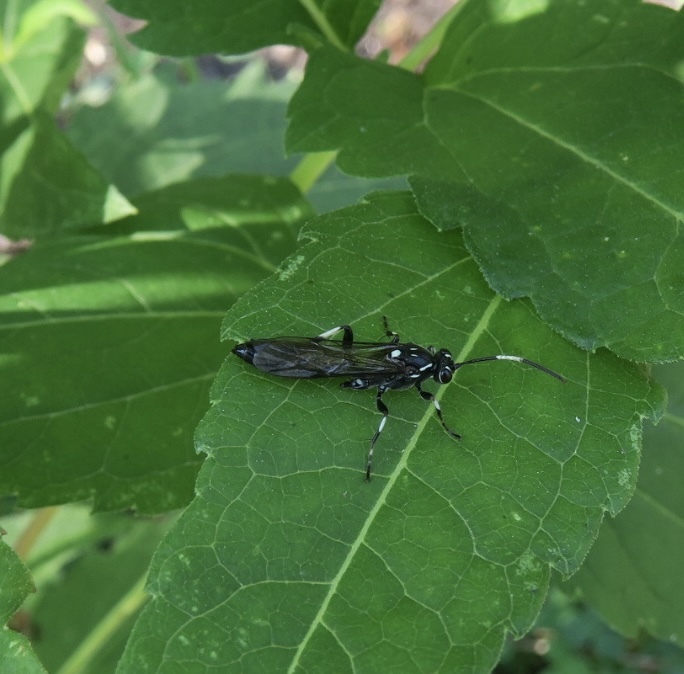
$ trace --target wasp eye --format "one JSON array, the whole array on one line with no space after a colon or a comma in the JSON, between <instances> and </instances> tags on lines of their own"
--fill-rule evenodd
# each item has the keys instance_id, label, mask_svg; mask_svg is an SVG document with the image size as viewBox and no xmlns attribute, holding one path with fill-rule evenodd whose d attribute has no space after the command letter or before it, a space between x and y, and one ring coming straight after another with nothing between
<instances>
[{"instance_id":1,"label":"wasp eye","mask_svg":"<svg viewBox=\"0 0 684 674\"><path fill-rule=\"evenodd\" d=\"M447 384L452 380L453 374L453 370L448 367L444 367L440 369L438 375L438 379L439 383L443 384Z\"/></svg>"}]
</instances>

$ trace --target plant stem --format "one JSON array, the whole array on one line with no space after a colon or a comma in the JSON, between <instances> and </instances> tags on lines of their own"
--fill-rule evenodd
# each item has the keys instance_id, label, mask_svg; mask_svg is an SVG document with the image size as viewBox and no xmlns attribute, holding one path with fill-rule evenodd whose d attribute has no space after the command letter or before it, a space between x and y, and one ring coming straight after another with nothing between
<instances>
[{"instance_id":1,"label":"plant stem","mask_svg":"<svg viewBox=\"0 0 684 674\"><path fill-rule=\"evenodd\" d=\"M144 590L147 574L145 573L140 578L112 609L105 615L67 660L61 666L56 674L81 674L87 671L93 659L121 625L146 602L149 597Z\"/></svg>"},{"instance_id":2,"label":"plant stem","mask_svg":"<svg viewBox=\"0 0 684 674\"><path fill-rule=\"evenodd\" d=\"M347 51L347 49L333 29L324 12L320 10L313 0L300 0L301 5L304 7L323 34L332 44L343 51Z\"/></svg>"},{"instance_id":3,"label":"plant stem","mask_svg":"<svg viewBox=\"0 0 684 674\"><path fill-rule=\"evenodd\" d=\"M58 506L52 506L39 509L35 513L26 528L16 542L15 547L16 554L23 560L27 560L31 550L39 537L59 510Z\"/></svg>"},{"instance_id":4,"label":"plant stem","mask_svg":"<svg viewBox=\"0 0 684 674\"><path fill-rule=\"evenodd\" d=\"M337 151L330 151L328 152L310 153L305 155L289 176L292 181L299 189L302 193L306 194L320 177L334 161Z\"/></svg>"},{"instance_id":5,"label":"plant stem","mask_svg":"<svg viewBox=\"0 0 684 674\"><path fill-rule=\"evenodd\" d=\"M455 5L441 17L433 27L410 51L402 60L398 65L402 68L413 72L422 63L438 48L443 38L446 31L454 18L464 7L467 3L467 0L463 0Z\"/></svg>"}]
</instances>

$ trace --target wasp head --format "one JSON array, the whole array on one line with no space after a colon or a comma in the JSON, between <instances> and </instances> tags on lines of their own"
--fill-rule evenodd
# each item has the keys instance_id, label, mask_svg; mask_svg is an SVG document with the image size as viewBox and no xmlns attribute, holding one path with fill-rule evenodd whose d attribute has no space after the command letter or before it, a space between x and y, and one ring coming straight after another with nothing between
<instances>
[{"instance_id":1,"label":"wasp head","mask_svg":"<svg viewBox=\"0 0 684 674\"><path fill-rule=\"evenodd\" d=\"M446 384L450 382L456 367L451 354L447 349L441 349L435 353L433 360L433 377L435 381L441 384Z\"/></svg>"}]
</instances>

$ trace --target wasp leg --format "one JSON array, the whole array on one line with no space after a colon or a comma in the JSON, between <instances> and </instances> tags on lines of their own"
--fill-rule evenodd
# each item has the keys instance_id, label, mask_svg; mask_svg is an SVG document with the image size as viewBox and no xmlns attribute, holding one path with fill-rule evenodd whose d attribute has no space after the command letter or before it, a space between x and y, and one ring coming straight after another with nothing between
<instances>
[{"instance_id":1,"label":"wasp leg","mask_svg":"<svg viewBox=\"0 0 684 674\"><path fill-rule=\"evenodd\" d=\"M366 472L366 481L370 480L374 447L385 426L389 414L389 410L387 406L382 400L382 395L389 389L383 385L379 385L376 397L376 406L378 410L383 416L378 428L371 440L367 461ZM340 386L343 388L349 388L357 390L363 390L378 385L377 382L369 379L359 378L344 382Z\"/></svg>"},{"instance_id":2,"label":"wasp leg","mask_svg":"<svg viewBox=\"0 0 684 674\"><path fill-rule=\"evenodd\" d=\"M379 388L376 397L376 406L379 412L383 413L383 417L371 441L367 459L366 474L366 481L370 481L372 466L373 453L375 444L383 430L389 414L389 410L386 404L382 400L382 395L387 389Z\"/></svg>"},{"instance_id":3,"label":"wasp leg","mask_svg":"<svg viewBox=\"0 0 684 674\"><path fill-rule=\"evenodd\" d=\"M319 340L323 340L328 339L338 332L343 331L344 333L342 341L343 348L351 348L353 345L353 332L351 326L347 325L340 325L319 335L314 339Z\"/></svg>"},{"instance_id":4,"label":"wasp leg","mask_svg":"<svg viewBox=\"0 0 684 674\"><path fill-rule=\"evenodd\" d=\"M458 440L461 440L461 435L452 430L444 421L440 404L432 393L421 388L420 384L416 383L415 386L423 400L433 403L438 417L444 429L453 437Z\"/></svg>"},{"instance_id":5,"label":"wasp leg","mask_svg":"<svg viewBox=\"0 0 684 674\"><path fill-rule=\"evenodd\" d=\"M383 316L383 323L387 337L391 338L392 342L391 343L395 344L399 343L400 339L399 334L389 329L388 320L386 316Z\"/></svg>"}]
</instances>

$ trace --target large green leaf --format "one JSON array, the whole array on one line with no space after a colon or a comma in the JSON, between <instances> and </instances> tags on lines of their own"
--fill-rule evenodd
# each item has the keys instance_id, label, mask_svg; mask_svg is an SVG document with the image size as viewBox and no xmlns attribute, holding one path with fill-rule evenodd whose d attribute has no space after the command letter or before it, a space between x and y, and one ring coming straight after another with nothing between
<instances>
[{"instance_id":1,"label":"large green leaf","mask_svg":"<svg viewBox=\"0 0 684 674\"><path fill-rule=\"evenodd\" d=\"M147 21L148 25L132 39L141 48L159 53L178 55L197 55L209 52L243 53L274 44L302 44L306 34L352 48L363 34L380 4L380 0L263 0L232 0L228 3L211 0L196 0L190 5L181 0L114 0L111 4L122 12Z\"/></svg>"},{"instance_id":2,"label":"large green leaf","mask_svg":"<svg viewBox=\"0 0 684 674\"><path fill-rule=\"evenodd\" d=\"M684 54L684 31L680 15L665 8L622 0L599 0L589 3L549 3L544 11L516 21L498 10L516 3L469 2L456 17L437 54L421 77L325 47L312 55L303 84L291 102L288 146L291 151L340 150L338 162L342 170L359 175L415 174L411 183L423 213L441 229L464 226L467 245L493 288L508 297L530 296L541 315L563 334L589 350L605 345L623 356L642 361L663 361L684 357L684 238L678 224L684 213L684 201L677 177L681 173L684 91L676 74Z\"/></svg>"},{"instance_id":3,"label":"large green leaf","mask_svg":"<svg viewBox=\"0 0 684 674\"><path fill-rule=\"evenodd\" d=\"M411 390L386 395L391 417L377 446L373 481L366 483L362 473L369 440L379 421L372 392L340 389L334 381L299 381L269 377L231 356L213 386L213 406L198 429L197 447L209 454L198 479L198 495L156 554L149 585L154 599L141 616L120 667L121 671L149 669L159 672L221 668L227 671L485 672L495 664L507 631L520 635L530 627L545 596L551 567L567 574L576 570L596 536L604 511L616 512L627 503L637 478L642 416L656 418L662 413L663 392L637 368L605 352L591 355L572 347L545 326L526 302L507 303L488 290L457 232L439 233L417 214L412 199L404 194L377 194L363 204L315 220L303 234L309 241L284 266L281 273L238 301L224 321L224 337L233 340L281 334L313 335L350 321L360 339L382 339L381 314L404 338L451 348L458 359L504 352L524 354L564 373L567 385L530 368L501 362L461 369L451 385L439 393L446 420L464 436L458 444L439 426L431 408Z\"/></svg>"},{"instance_id":4,"label":"large green leaf","mask_svg":"<svg viewBox=\"0 0 684 674\"><path fill-rule=\"evenodd\" d=\"M684 555L684 505L682 501L680 475L684 448L681 431L684 415L684 391L682 385L682 364L657 367L655 373L667 386L669 397L668 413L657 428L647 430L639 482L633 500L620 516L607 521L584 566L571 582L608 622L625 634L634 637L643 629L660 638L680 645L684 644L684 616L680 608L684 603L684 586L682 582L680 561Z\"/></svg>"},{"instance_id":5,"label":"large green leaf","mask_svg":"<svg viewBox=\"0 0 684 674\"><path fill-rule=\"evenodd\" d=\"M18 493L21 505L35 506L94 497L95 509L108 510L135 507L144 512L158 512L180 507L189 501L200 459L192 451L192 432L207 406L208 389L224 353L217 340L219 320L233 300L271 272L294 245L293 228L308 211L299 193L285 180L237 177L178 188L180 202L172 202L165 193L148 197L139 207L166 216L166 231L143 231L144 217L134 233L110 238L86 236L44 243L0 268L0 377L4 383L0 391L0 493ZM161 230L158 218L153 218L149 230Z\"/></svg>"}]
</instances>

